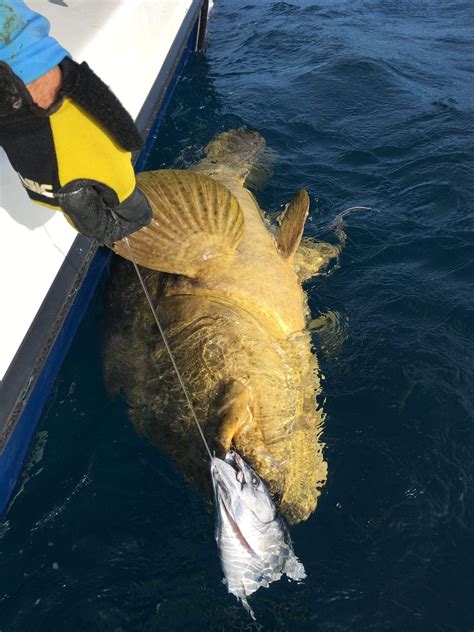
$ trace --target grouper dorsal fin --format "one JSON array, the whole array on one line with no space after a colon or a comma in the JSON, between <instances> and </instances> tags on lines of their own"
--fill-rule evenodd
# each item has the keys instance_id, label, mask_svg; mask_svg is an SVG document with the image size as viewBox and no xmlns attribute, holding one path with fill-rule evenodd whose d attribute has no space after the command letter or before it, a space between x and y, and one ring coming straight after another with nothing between
<instances>
[{"instance_id":1,"label":"grouper dorsal fin","mask_svg":"<svg viewBox=\"0 0 474 632\"><path fill-rule=\"evenodd\" d=\"M129 238L130 246L137 263L142 266L164 272L192 277L196 277L202 268L218 258L232 257L244 231L244 218L242 210L236 197L223 185L204 175L178 170L162 170L140 173L137 177L137 183L148 199L153 212L153 218L149 225L134 233ZM113 246L116 253L129 259L128 250L121 240Z\"/></svg>"},{"instance_id":2,"label":"grouper dorsal fin","mask_svg":"<svg viewBox=\"0 0 474 632\"><path fill-rule=\"evenodd\" d=\"M277 239L278 249L283 257L289 259L293 257L297 250L302 238L305 223L309 210L309 197L306 191L302 189L296 193L294 197L288 205L281 221L280 230Z\"/></svg>"}]
</instances>

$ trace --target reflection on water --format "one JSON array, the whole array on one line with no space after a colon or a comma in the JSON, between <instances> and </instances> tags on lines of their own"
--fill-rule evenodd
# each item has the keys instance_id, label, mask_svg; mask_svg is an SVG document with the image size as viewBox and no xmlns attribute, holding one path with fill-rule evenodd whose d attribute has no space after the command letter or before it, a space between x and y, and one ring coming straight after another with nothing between
<instances>
[{"instance_id":1,"label":"reflection on water","mask_svg":"<svg viewBox=\"0 0 474 632\"><path fill-rule=\"evenodd\" d=\"M262 208L277 214L298 188L308 188L312 207L306 235L331 242L331 222L343 209L361 204L374 210L346 216L346 243L336 271L307 282L312 318L338 313L312 334L322 367L326 417L324 437L330 475L314 516L292 530L295 547L309 575L303 586L280 582L254 596L253 605L260 627L271 630L461 632L472 631L474 469L472 455L474 444L472 386L474 382L473 315L473 117L471 4L459 1L399 2L372 0L295 0L291 2L224 0L214 8L206 57L193 59L177 91L148 166L189 166L216 131L246 125L261 132L277 155L271 179L256 195ZM221 576L213 539L213 518L192 485L185 484L171 461L135 434L126 417L125 403L107 399L100 372L101 304L91 310L62 370L55 399L43 416L40 430L49 432L39 473L29 479L6 515L0 533L0 630L249 630L247 616L219 583ZM65 509L46 521L57 506ZM85 475L88 482L73 493Z\"/></svg>"},{"instance_id":2,"label":"reflection on water","mask_svg":"<svg viewBox=\"0 0 474 632\"><path fill-rule=\"evenodd\" d=\"M308 325L310 330L314 332L315 336L315 344L318 350L318 354L323 356L326 360L335 360L337 356L342 350L343 344L348 339L350 325L347 318L335 311L329 310L310 320Z\"/></svg>"}]
</instances>

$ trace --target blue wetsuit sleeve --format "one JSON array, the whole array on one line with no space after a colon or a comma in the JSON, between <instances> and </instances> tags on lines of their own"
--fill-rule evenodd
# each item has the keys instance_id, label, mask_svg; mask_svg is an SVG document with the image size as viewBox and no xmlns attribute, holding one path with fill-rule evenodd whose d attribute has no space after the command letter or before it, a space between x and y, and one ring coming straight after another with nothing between
<instances>
[{"instance_id":1,"label":"blue wetsuit sleeve","mask_svg":"<svg viewBox=\"0 0 474 632\"><path fill-rule=\"evenodd\" d=\"M25 84L36 79L54 67L66 57L71 55L53 38L49 36L50 24L46 18L29 9L22 0L0 0L0 60L8 64L16 75L22 79Z\"/></svg>"}]
</instances>

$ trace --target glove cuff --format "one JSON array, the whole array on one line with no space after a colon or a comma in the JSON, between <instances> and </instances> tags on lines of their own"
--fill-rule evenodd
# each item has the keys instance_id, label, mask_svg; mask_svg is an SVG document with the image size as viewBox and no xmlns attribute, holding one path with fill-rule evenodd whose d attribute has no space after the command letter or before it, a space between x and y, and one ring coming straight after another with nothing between
<instances>
[{"instance_id":1,"label":"glove cuff","mask_svg":"<svg viewBox=\"0 0 474 632\"><path fill-rule=\"evenodd\" d=\"M90 68L86 62L79 64L66 57L59 65L63 73L63 80L60 95L69 97L85 110L109 132L123 149L130 152L141 149L143 145L143 140L132 118L117 98L108 87Z\"/></svg>"}]
</instances>

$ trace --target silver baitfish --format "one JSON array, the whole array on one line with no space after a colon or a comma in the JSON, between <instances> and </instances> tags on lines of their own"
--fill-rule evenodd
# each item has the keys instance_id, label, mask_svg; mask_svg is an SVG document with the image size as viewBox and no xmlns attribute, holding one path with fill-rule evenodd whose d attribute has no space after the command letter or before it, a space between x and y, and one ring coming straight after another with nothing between
<instances>
[{"instance_id":1,"label":"silver baitfish","mask_svg":"<svg viewBox=\"0 0 474 632\"><path fill-rule=\"evenodd\" d=\"M289 535L282 520L277 513L276 508L264 483L256 473L233 449L226 453L225 460L213 457L211 463L211 472L216 502L216 539L228 591L238 598L254 620L253 612L246 598L261 587L268 587L271 582L278 580L285 574L292 580L303 580L306 576L304 568L295 555Z\"/></svg>"}]
</instances>

